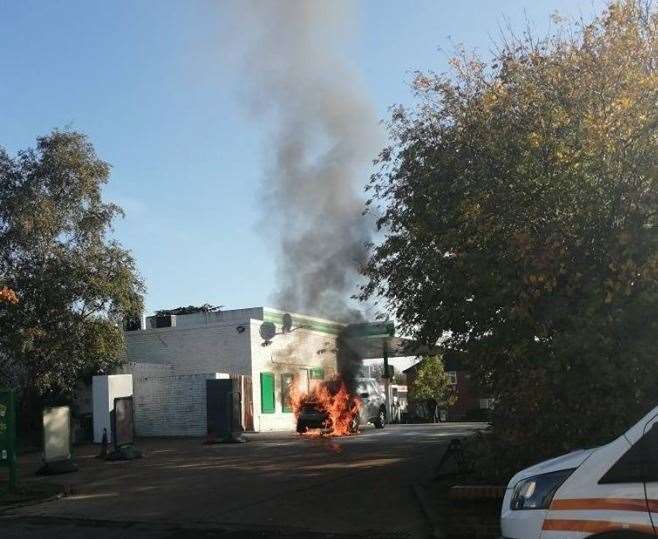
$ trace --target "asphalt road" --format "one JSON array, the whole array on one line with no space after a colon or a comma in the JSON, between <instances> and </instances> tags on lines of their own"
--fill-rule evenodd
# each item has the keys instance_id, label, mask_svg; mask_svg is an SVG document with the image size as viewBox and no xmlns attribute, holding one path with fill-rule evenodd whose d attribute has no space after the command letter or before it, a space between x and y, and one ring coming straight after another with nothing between
<instances>
[{"instance_id":1,"label":"asphalt road","mask_svg":"<svg viewBox=\"0 0 658 539\"><path fill-rule=\"evenodd\" d=\"M336 439L306 439L293 434L252 434L246 444L205 446L197 439L144 439L137 446L145 452L145 459L126 462L106 462L93 458L98 448L91 446L77 449L75 457L81 471L63 476L35 479L65 483L71 494L61 499L0 513L2 538L49 538L106 537L183 539L189 537L270 537L282 534L295 537L367 536L426 537L429 529L427 518L414 494L414 486L428 481L449 439L475 432L482 424L441 424L437 425L391 425L382 431L368 428L356 436ZM38 466L37 458L21 461L23 473L28 478Z\"/></svg>"}]
</instances>

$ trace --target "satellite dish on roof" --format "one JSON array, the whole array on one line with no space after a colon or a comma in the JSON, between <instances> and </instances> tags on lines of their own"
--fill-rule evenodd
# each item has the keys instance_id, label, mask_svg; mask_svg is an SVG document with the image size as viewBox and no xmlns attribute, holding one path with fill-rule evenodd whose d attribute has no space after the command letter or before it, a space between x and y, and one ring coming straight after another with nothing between
<instances>
[{"instance_id":1,"label":"satellite dish on roof","mask_svg":"<svg viewBox=\"0 0 658 539\"><path fill-rule=\"evenodd\" d=\"M268 342L274 337L276 333L276 329L275 325L271 322L263 322L260 327L259 331L260 335L264 341Z\"/></svg>"},{"instance_id":2,"label":"satellite dish on roof","mask_svg":"<svg viewBox=\"0 0 658 539\"><path fill-rule=\"evenodd\" d=\"M282 318L282 331L285 333L290 332L292 329L293 321L292 317L289 313L285 313Z\"/></svg>"}]
</instances>

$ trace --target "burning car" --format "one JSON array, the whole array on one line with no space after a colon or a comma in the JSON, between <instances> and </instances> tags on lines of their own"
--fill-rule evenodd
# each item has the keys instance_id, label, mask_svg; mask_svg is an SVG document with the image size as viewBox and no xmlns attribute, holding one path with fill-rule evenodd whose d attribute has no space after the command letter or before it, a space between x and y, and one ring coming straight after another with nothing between
<instances>
[{"instance_id":1,"label":"burning car","mask_svg":"<svg viewBox=\"0 0 658 539\"><path fill-rule=\"evenodd\" d=\"M375 379L357 379L356 395L351 395L345 384L340 379L335 379L324 382L309 393L300 397L297 402L295 408L297 423L297 433L317 432L330 435L348 435L358 432L359 426L368 422L372 423L378 428L383 428L386 422L385 403L384 393L379 390Z\"/></svg>"},{"instance_id":2,"label":"burning car","mask_svg":"<svg viewBox=\"0 0 658 539\"><path fill-rule=\"evenodd\" d=\"M301 407L297 419L297 424L296 429L300 434L317 430L322 434L340 435L353 434L357 432L360 424L359 415L358 411L350 414L346 423L346 428L334 428L334 423L329 412L317 400L307 399Z\"/></svg>"}]
</instances>

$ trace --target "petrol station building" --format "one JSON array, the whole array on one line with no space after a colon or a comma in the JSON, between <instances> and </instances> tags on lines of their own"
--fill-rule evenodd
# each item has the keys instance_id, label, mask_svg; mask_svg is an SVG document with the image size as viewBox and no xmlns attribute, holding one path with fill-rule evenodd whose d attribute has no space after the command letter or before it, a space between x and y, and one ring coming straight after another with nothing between
<instances>
[{"instance_id":1,"label":"petrol station building","mask_svg":"<svg viewBox=\"0 0 658 539\"><path fill-rule=\"evenodd\" d=\"M337 340L339 335L346 335L350 346L361 359L386 358L390 355L411 355L404 341L394 336L394 325L390 322L346 325L335 321L296 313L287 313L267 306L243 309L176 315L145 317L139 328L125 332L125 364L107 384L95 379L99 395L93 397L104 408L108 399L107 388L121 387L123 396L129 384L134 398L135 427L137 436L206 436L208 428L207 418L208 380L232 378L239 392L241 430L288 431L295 428L294 415L287 398L292 384L298 384L299 391L306 392L315 384L337 374ZM101 421L95 419L95 438L102 432ZM131 375L131 385L126 381L125 375Z\"/></svg>"}]
</instances>

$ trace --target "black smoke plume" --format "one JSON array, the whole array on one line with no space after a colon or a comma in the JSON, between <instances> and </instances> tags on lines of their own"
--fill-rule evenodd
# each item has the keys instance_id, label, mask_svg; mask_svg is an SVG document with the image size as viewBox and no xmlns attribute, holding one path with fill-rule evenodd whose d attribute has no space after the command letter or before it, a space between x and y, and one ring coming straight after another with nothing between
<instances>
[{"instance_id":1,"label":"black smoke plume","mask_svg":"<svg viewBox=\"0 0 658 539\"><path fill-rule=\"evenodd\" d=\"M236 21L244 27L243 35L256 36L247 43L243 66L246 77L246 92L253 114L266 119L269 162L265 174L264 202L268 239L275 242L277 254L277 289L273 298L276 306L285 310L308 313L343 321L362 319L361 311L350 304L350 297L356 290L360 268L365 261L372 227L362 215L363 201L360 194L368 176L368 165L380 142L381 133L372 105L360 86L358 76L339 52L339 45L348 38L350 15L345 3L279 0L237 4L234 11L240 14Z\"/></svg>"}]
</instances>

